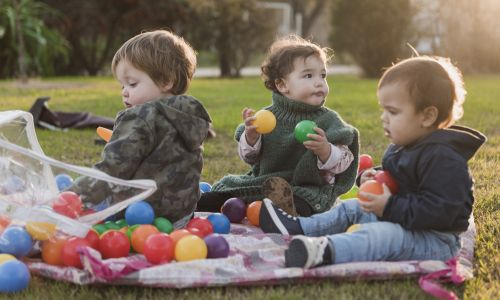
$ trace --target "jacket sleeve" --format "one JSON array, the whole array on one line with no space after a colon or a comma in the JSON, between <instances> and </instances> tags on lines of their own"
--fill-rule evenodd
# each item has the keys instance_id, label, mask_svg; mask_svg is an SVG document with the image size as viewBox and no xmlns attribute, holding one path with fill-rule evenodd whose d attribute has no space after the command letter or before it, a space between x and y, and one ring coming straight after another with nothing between
<instances>
[{"instance_id":1,"label":"jacket sleeve","mask_svg":"<svg viewBox=\"0 0 500 300\"><path fill-rule=\"evenodd\" d=\"M154 132L148 123L142 118L136 115L129 116L125 113L118 117L114 128L112 137L105 147L102 153L102 160L95 165L96 168L112 176L124 179L131 179L144 159L152 150L154 146L154 141L155 137Z\"/></svg>"},{"instance_id":2,"label":"jacket sleeve","mask_svg":"<svg viewBox=\"0 0 500 300\"><path fill-rule=\"evenodd\" d=\"M397 223L409 230L460 230L463 228L452 228L458 218L468 218L467 210L472 208L472 180L469 173L466 161L455 152L445 146L434 146L438 148L424 152L417 166L416 174L418 183L417 191L401 195L397 194L390 197L380 220Z\"/></svg>"}]
</instances>

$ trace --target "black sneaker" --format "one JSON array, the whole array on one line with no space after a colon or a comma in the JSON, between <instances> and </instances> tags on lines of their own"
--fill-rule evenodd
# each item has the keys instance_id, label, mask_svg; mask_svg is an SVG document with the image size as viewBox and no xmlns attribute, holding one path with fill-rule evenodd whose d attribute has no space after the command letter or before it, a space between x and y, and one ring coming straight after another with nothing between
<instances>
[{"instance_id":1,"label":"black sneaker","mask_svg":"<svg viewBox=\"0 0 500 300\"><path fill-rule=\"evenodd\" d=\"M294 237L290 243L288 248L285 252L285 263L286 267L292 267L309 268L322 265L332 264L333 260L332 258L333 254L327 237L308 237L300 235Z\"/></svg>"},{"instance_id":2,"label":"black sneaker","mask_svg":"<svg viewBox=\"0 0 500 300\"><path fill-rule=\"evenodd\" d=\"M279 233L289 235L304 234L299 221L296 217L290 215L281 209L274 205L271 199L265 198L261 207L259 218L260 226L263 231L267 233Z\"/></svg>"}]
</instances>

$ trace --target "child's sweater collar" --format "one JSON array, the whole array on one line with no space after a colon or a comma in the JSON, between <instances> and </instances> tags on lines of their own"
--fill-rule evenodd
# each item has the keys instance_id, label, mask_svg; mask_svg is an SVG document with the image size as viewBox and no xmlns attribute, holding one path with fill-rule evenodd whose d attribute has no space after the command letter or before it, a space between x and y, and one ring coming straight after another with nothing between
<instances>
[{"instance_id":1,"label":"child's sweater collar","mask_svg":"<svg viewBox=\"0 0 500 300\"><path fill-rule=\"evenodd\" d=\"M276 118L296 122L307 119L311 120L316 118L320 114L324 112L326 108L321 105L320 106L316 106L297 101L284 96L274 91L272 98L273 104L269 108L276 116Z\"/></svg>"}]
</instances>

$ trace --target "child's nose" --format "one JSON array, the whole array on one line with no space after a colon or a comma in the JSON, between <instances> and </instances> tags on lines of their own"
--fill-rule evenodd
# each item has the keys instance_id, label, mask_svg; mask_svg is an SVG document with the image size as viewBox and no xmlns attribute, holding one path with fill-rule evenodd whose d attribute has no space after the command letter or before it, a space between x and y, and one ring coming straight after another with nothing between
<instances>
[{"instance_id":1,"label":"child's nose","mask_svg":"<svg viewBox=\"0 0 500 300\"><path fill-rule=\"evenodd\" d=\"M128 92L127 88L123 88L121 92L122 97L127 97L128 96Z\"/></svg>"}]
</instances>

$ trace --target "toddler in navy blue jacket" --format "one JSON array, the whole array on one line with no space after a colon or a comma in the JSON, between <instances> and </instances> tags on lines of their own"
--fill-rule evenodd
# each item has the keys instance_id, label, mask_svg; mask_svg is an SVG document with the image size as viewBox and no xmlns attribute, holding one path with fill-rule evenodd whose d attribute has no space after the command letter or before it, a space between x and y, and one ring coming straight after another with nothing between
<instances>
[{"instance_id":1,"label":"toddler in navy blue jacket","mask_svg":"<svg viewBox=\"0 0 500 300\"><path fill-rule=\"evenodd\" d=\"M381 195L365 193L360 194L369 201L353 199L342 202L326 212L305 218L288 215L275 206L270 199L265 199L260 214L260 224L263 231L295 235L285 253L286 267L303 267L308 268L320 265L358 261L397 260L447 260L455 256L460 248L459 234L467 229L473 205L473 181L467 163L486 140L484 135L470 128L453 125L462 115L465 92L460 71L447 59L436 57L416 57L401 61L386 70L379 82L377 95L382 112L381 119L385 135L391 142L383 157L382 168L392 174L399 186L399 191L393 195L385 184ZM376 170L368 169L359 176L360 184L373 178ZM345 232L352 224L359 224L354 231Z\"/></svg>"}]
</instances>

